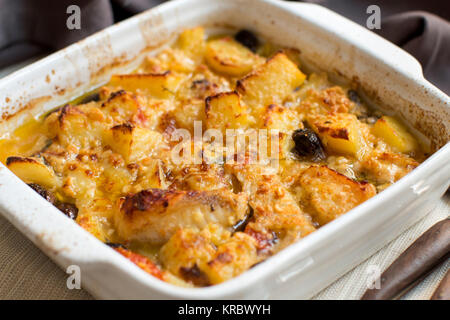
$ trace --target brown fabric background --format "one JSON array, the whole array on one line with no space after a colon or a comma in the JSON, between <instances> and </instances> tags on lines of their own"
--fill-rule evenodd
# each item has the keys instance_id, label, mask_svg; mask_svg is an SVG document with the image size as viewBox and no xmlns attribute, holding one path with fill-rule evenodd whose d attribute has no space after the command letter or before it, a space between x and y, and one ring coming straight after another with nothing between
<instances>
[{"instance_id":1,"label":"brown fabric background","mask_svg":"<svg viewBox=\"0 0 450 320\"><path fill-rule=\"evenodd\" d=\"M446 93L450 95L450 2L441 0L305 0L308 2L320 4L364 26L367 18L366 10L369 5L379 5L381 13L381 29L375 32L401 47L417 58L422 65L425 77Z\"/></svg>"},{"instance_id":2,"label":"brown fabric background","mask_svg":"<svg viewBox=\"0 0 450 320\"><path fill-rule=\"evenodd\" d=\"M152 7L165 0L0 0L0 68L7 66L38 54L49 52L60 49L72 43L125 18ZM377 4L381 9L382 20L381 29L377 31L380 35L400 46L413 55L421 62L426 78L450 95L450 22L450 2L439 0L377 0L304 0L323 5L359 23L364 25L367 18L366 9L370 4ZM81 30L67 30L66 25L66 8L72 4L78 4L81 9Z\"/></svg>"}]
</instances>

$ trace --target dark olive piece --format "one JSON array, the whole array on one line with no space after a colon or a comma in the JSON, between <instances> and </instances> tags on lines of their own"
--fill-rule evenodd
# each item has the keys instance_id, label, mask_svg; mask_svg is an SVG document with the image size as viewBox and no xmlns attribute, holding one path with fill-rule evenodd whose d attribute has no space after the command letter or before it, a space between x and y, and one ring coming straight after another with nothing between
<instances>
[{"instance_id":1,"label":"dark olive piece","mask_svg":"<svg viewBox=\"0 0 450 320\"><path fill-rule=\"evenodd\" d=\"M361 100L358 94L355 90L349 89L351 90L348 90L347 94L349 99L355 103L360 104L361 102Z\"/></svg>"},{"instance_id":2,"label":"dark olive piece","mask_svg":"<svg viewBox=\"0 0 450 320\"><path fill-rule=\"evenodd\" d=\"M67 216L72 219L75 220L77 217L78 213L78 209L74 204L59 202L53 194L53 193L47 190L43 187L41 185L34 183L28 184L31 188L46 200L52 204L56 207Z\"/></svg>"},{"instance_id":3,"label":"dark olive piece","mask_svg":"<svg viewBox=\"0 0 450 320\"><path fill-rule=\"evenodd\" d=\"M53 204L54 204L56 200L53 194L40 185L35 183L31 183L27 185L29 186L42 197L49 202Z\"/></svg>"},{"instance_id":4,"label":"dark olive piece","mask_svg":"<svg viewBox=\"0 0 450 320\"><path fill-rule=\"evenodd\" d=\"M248 212L249 212L245 217L244 219L240 220L235 223L232 228L234 232L243 232L253 216L254 212L252 207L248 206L249 210Z\"/></svg>"},{"instance_id":5,"label":"dark olive piece","mask_svg":"<svg viewBox=\"0 0 450 320\"><path fill-rule=\"evenodd\" d=\"M57 208L70 218L74 220L77 218L78 213L78 209L74 204L68 203L64 203L60 202L56 204L56 206Z\"/></svg>"},{"instance_id":6,"label":"dark olive piece","mask_svg":"<svg viewBox=\"0 0 450 320\"><path fill-rule=\"evenodd\" d=\"M208 276L202 271L200 269L196 263L191 267L180 267L179 272L183 279L184 279L198 286L209 286L210 282Z\"/></svg>"},{"instance_id":7,"label":"dark olive piece","mask_svg":"<svg viewBox=\"0 0 450 320\"><path fill-rule=\"evenodd\" d=\"M256 52L259 46L259 41L257 37L250 31L243 29L245 30L240 30L234 37L236 41L237 41L249 49L253 52Z\"/></svg>"},{"instance_id":8,"label":"dark olive piece","mask_svg":"<svg viewBox=\"0 0 450 320\"><path fill-rule=\"evenodd\" d=\"M100 101L100 96L98 92L96 92L88 95L82 98L78 104L86 104L93 101L97 102Z\"/></svg>"},{"instance_id":9,"label":"dark olive piece","mask_svg":"<svg viewBox=\"0 0 450 320\"><path fill-rule=\"evenodd\" d=\"M319 138L313 130L306 128L304 129L299 129L293 132L292 137L295 143L295 151L299 156L312 158L310 159L314 161L321 160L325 159L325 153L321 142Z\"/></svg>"}]
</instances>

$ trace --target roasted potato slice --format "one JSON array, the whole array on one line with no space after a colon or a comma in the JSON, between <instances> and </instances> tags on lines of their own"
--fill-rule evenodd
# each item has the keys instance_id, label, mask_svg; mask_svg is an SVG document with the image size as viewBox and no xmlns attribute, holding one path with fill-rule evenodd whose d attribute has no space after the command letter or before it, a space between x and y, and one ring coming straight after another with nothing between
<instances>
[{"instance_id":1,"label":"roasted potato slice","mask_svg":"<svg viewBox=\"0 0 450 320\"><path fill-rule=\"evenodd\" d=\"M181 49L188 56L192 59L197 60L201 60L204 54L205 48L205 35L204 28L200 27L189 29L184 30L179 36L177 42L177 47Z\"/></svg>"},{"instance_id":2,"label":"roasted potato slice","mask_svg":"<svg viewBox=\"0 0 450 320\"><path fill-rule=\"evenodd\" d=\"M392 117L384 116L377 120L371 131L377 136L381 138L390 146L396 151L404 153L409 153L415 150L417 150L418 146L417 141L404 125L399 121Z\"/></svg>"},{"instance_id":3,"label":"roasted potato slice","mask_svg":"<svg viewBox=\"0 0 450 320\"><path fill-rule=\"evenodd\" d=\"M22 180L27 183L35 183L51 189L60 184L59 180L52 168L46 165L42 160L42 159L30 157L7 157L6 164L9 169Z\"/></svg>"},{"instance_id":4,"label":"roasted potato slice","mask_svg":"<svg viewBox=\"0 0 450 320\"><path fill-rule=\"evenodd\" d=\"M209 66L217 72L235 77L242 76L251 71L254 66L261 61L261 58L256 55L247 48L230 37L224 37L224 38L212 40L207 43L205 58Z\"/></svg>"}]
</instances>

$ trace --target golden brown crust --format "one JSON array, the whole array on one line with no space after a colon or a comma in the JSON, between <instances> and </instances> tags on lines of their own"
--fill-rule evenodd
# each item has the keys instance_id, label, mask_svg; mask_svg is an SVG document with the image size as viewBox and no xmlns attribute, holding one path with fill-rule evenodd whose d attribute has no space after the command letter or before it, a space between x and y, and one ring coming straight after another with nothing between
<instances>
[{"instance_id":1,"label":"golden brown crust","mask_svg":"<svg viewBox=\"0 0 450 320\"><path fill-rule=\"evenodd\" d=\"M164 267L172 273L181 277L185 280L192 283L203 286L210 284L209 279L200 268L215 255L216 248L206 235L200 234L189 228L184 228L182 229L178 229L170 239L163 246L160 251L160 258Z\"/></svg>"},{"instance_id":2,"label":"golden brown crust","mask_svg":"<svg viewBox=\"0 0 450 320\"><path fill-rule=\"evenodd\" d=\"M317 112L324 113L347 113L354 108L354 103L348 99L347 95L341 87L335 86L321 91L310 90L307 98L301 102L300 107L304 110L315 113Z\"/></svg>"},{"instance_id":3,"label":"golden brown crust","mask_svg":"<svg viewBox=\"0 0 450 320\"><path fill-rule=\"evenodd\" d=\"M6 161L6 165L9 166L14 163L39 163L40 165L40 162L33 158L27 158L12 156L13 157L8 157Z\"/></svg>"},{"instance_id":4,"label":"golden brown crust","mask_svg":"<svg viewBox=\"0 0 450 320\"><path fill-rule=\"evenodd\" d=\"M388 184L393 183L401 178L416 168L419 164L417 161L409 157L398 153L390 152L380 152L374 151L361 162L362 171L366 174L368 178L380 184Z\"/></svg>"},{"instance_id":5,"label":"golden brown crust","mask_svg":"<svg viewBox=\"0 0 450 320\"><path fill-rule=\"evenodd\" d=\"M247 214L247 196L243 194L238 195L228 191L186 191L150 189L126 197L116 215L116 226L120 236L128 240L137 240L158 243L163 243L169 239L171 235L175 233L178 228L192 228L199 231L210 223L217 223L228 229Z\"/></svg>"},{"instance_id":6,"label":"golden brown crust","mask_svg":"<svg viewBox=\"0 0 450 320\"><path fill-rule=\"evenodd\" d=\"M371 184L364 181L359 182L351 179L325 166L313 166L304 171L299 180L299 185L302 190L297 190L298 199L312 215L314 220L322 226L340 216L376 194L376 188Z\"/></svg>"},{"instance_id":7,"label":"golden brown crust","mask_svg":"<svg viewBox=\"0 0 450 320\"><path fill-rule=\"evenodd\" d=\"M125 134L127 133L131 133L133 130L134 126L132 124L126 123L124 124L120 124L112 127L111 130L114 131L119 131Z\"/></svg>"},{"instance_id":8,"label":"golden brown crust","mask_svg":"<svg viewBox=\"0 0 450 320\"><path fill-rule=\"evenodd\" d=\"M228 92L221 92L212 96L208 96L205 100L205 109L206 117L209 118L211 117L210 111L211 109L211 101L215 99L220 99L221 97L238 95L239 94L235 91L232 91Z\"/></svg>"},{"instance_id":9,"label":"golden brown crust","mask_svg":"<svg viewBox=\"0 0 450 320\"><path fill-rule=\"evenodd\" d=\"M349 133L347 128L332 128L324 126L319 125L321 124L316 124L317 130L318 128L319 133L323 134L327 134L332 137L335 138L340 139L349 140Z\"/></svg>"},{"instance_id":10,"label":"golden brown crust","mask_svg":"<svg viewBox=\"0 0 450 320\"><path fill-rule=\"evenodd\" d=\"M249 204L253 210L253 216L245 231L254 235L258 243L262 241L258 237L269 239L273 239L273 232L276 233L276 237L279 238L277 250L282 248L296 240L307 235L315 230L310 218L303 212L289 191L283 186L278 175L271 174L261 167L256 165L238 165L230 167L241 183L243 191L249 195Z\"/></svg>"}]
</instances>

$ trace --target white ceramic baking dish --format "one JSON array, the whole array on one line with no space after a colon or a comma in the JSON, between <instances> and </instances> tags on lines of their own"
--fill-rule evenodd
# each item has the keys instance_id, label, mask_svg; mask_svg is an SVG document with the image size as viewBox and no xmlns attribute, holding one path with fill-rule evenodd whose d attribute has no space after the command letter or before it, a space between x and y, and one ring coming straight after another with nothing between
<instances>
[{"instance_id":1,"label":"white ceramic baking dish","mask_svg":"<svg viewBox=\"0 0 450 320\"><path fill-rule=\"evenodd\" d=\"M131 68L130 64L124 63L162 44L183 28L199 25L213 26L245 27L256 31L273 42L300 49L304 60L333 74L358 82L370 97L389 112L396 112L427 136L437 151L414 171L386 190L302 240L234 279L213 287L189 289L173 286L153 278L110 248L98 241L48 203L4 167L0 165L0 212L24 234L63 268L73 264L80 266L82 286L99 298L186 298L190 299L253 298L308 298L368 257L429 212L436 201L448 188L450 175L450 149L449 98L423 78L421 67L413 57L369 31L324 8L316 5L266 0L180 0L169 2L111 27L0 80L0 112L3 116L0 126L0 135L10 132L24 117L41 113L63 103L106 80L112 73Z\"/></svg>"}]
</instances>

